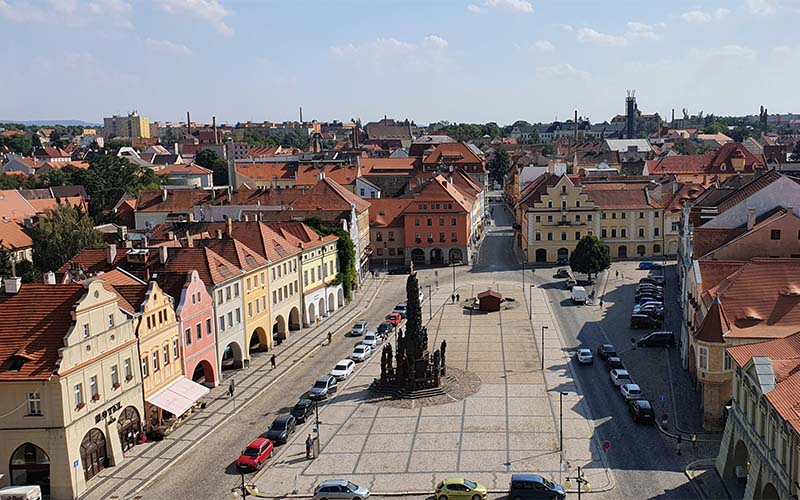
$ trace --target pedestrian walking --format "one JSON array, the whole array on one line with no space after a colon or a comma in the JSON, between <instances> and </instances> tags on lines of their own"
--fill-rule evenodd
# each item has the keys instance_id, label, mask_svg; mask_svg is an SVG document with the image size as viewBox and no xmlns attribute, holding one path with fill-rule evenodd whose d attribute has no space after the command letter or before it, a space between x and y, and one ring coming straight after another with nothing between
<instances>
[{"instance_id":1,"label":"pedestrian walking","mask_svg":"<svg viewBox=\"0 0 800 500\"><path fill-rule=\"evenodd\" d=\"M273 370L276 366L276 358L275 354L272 354L270 360L271 366Z\"/></svg>"},{"instance_id":2,"label":"pedestrian walking","mask_svg":"<svg viewBox=\"0 0 800 500\"><path fill-rule=\"evenodd\" d=\"M697 437L696 434L692 433L691 435L690 433L690 441L692 445L692 449L695 450L696 450Z\"/></svg>"},{"instance_id":3,"label":"pedestrian walking","mask_svg":"<svg viewBox=\"0 0 800 500\"><path fill-rule=\"evenodd\" d=\"M624 272L622 272L621 275L621 279L624 280Z\"/></svg>"},{"instance_id":4,"label":"pedestrian walking","mask_svg":"<svg viewBox=\"0 0 800 500\"><path fill-rule=\"evenodd\" d=\"M601 297L600 302L600 306L602 310L603 307L603 300Z\"/></svg>"},{"instance_id":5,"label":"pedestrian walking","mask_svg":"<svg viewBox=\"0 0 800 500\"><path fill-rule=\"evenodd\" d=\"M327 337L327 341L329 345L331 344L332 340L332 333L329 331L328 330Z\"/></svg>"},{"instance_id":6,"label":"pedestrian walking","mask_svg":"<svg viewBox=\"0 0 800 500\"><path fill-rule=\"evenodd\" d=\"M230 397L234 397L235 391L235 384L234 379L231 379L230 384L229 382L228 396Z\"/></svg>"},{"instance_id":7,"label":"pedestrian walking","mask_svg":"<svg viewBox=\"0 0 800 500\"><path fill-rule=\"evenodd\" d=\"M676 449L677 447L677 455L680 456L681 454L681 448L680 450L682 440L682 436L679 432L677 435Z\"/></svg>"},{"instance_id":8,"label":"pedestrian walking","mask_svg":"<svg viewBox=\"0 0 800 500\"><path fill-rule=\"evenodd\" d=\"M308 459L312 458L311 453L312 455L313 441L311 437L311 434L308 434L307 438L305 442L306 450L306 458Z\"/></svg>"},{"instance_id":9,"label":"pedestrian walking","mask_svg":"<svg viewBox=\"0 0 800 500\"><path fill-rule=\"evenodd\" d=\"M456 302L460 302L460 294L456 294Z\"/></svg>"},{"instance_id":10,"label":"pedestrian walking","mask_svg":"<svg viewBox=\"0 0 800 500\"><path fill-rule=\"evenodd\" d=\"M618 279L619 279L619 272L617 269L615 272L615 278Z\"/></svg>"},{"instance_id":11,"label":"pedestrian walking","mask_svg":"<svg viewBox=\"0 0 800 500\"><path fill-rule=\"evenodd\" d=\"M451 299L452 303L455 303L455 295L453 295L455 294L451 295Z\"/></svg>"}]
</instances>

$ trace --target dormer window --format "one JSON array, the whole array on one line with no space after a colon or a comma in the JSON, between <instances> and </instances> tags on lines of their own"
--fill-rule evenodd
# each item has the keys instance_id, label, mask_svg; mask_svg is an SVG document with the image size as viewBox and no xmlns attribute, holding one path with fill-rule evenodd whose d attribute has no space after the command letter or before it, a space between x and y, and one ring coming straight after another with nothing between
<instances>
[{"instance_id":1,"label":"dormer window","mask_svg":"<svg viewBox=\"0 0 800 500\"><path fill-rule=\"evenodd\" d=\"M28 360L22 356L14 355L8 361L8 366L7 371L12 372L19 372L24 364Z\"/></svg>"}]
</instances>

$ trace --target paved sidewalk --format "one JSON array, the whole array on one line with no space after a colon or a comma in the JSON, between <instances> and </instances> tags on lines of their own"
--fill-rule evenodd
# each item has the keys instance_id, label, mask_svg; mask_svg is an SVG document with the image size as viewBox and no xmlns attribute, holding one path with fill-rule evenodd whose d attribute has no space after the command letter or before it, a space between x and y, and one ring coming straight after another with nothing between
<instances>
[{"instance_id":1,"label":"paved sidewalk","mask_svg":"<svg viewBox=\"0 0 800 500\"><path fill-rule=\"evenodd\" d=\"M368 278L350 303L312 328L301 330L269 352L254 353L248 369L224 372L224 381L201 400L207 403L207 407L190 414L181 426L162 441L141 444L128 451L125 459L120 466L104 468L89 484L89 488L80 498L84 500L98 500L108 498L126 498L141 490L167 469L171 463L188 453L190 449L219 428L229 419L290 371L293 366L318 348L326 338L326 331L335 332L341 328L346 327L372 302L383 284L385 276L377 278ZM227 396L228 380L235 379L236 389L235 399ZM276 354L276 369L270 369L270 356Z\"/></svg>"},{"instance_id":2,"label":"paved sidewalk","mask_svg":"<svg viewBox=\"0 0 800 500\"><path fill-rule=\"evenodd\" d=\"M730 494L722 479L717 472L714 459L709 459L705 460L700 460L687 464L684 472L702 499L709 500L716 500L731 499Z\"/></svg>"}]
</instances>

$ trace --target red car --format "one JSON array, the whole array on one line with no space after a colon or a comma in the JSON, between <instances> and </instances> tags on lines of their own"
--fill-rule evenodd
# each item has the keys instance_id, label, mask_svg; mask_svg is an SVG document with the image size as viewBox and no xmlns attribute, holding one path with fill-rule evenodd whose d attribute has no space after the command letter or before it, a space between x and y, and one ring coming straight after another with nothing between
<instances>
[{"instance_id":1,"label":"red car","mask_svg":"<svg viewBox=\"0 0 800 500\"><path fill-rule=\"evenodd\" d=\"M264 438L258 438L249 444L238 459L237 464L238 468L253 470L260 469L264 462L272 456L274 446L271 440Z\"/></svg>"},{"instance_id":2,"label":"red car","mask_svg":"<svg viewBox=\"0 0 800 500\"><path fill-rule=\"evenodd\" d=\"M385 321L393 325L393 326L397 326L400 324L402 320L402 316L398 313L393 312L389 314L385 317Z\"/></svg>"}]
</instances>

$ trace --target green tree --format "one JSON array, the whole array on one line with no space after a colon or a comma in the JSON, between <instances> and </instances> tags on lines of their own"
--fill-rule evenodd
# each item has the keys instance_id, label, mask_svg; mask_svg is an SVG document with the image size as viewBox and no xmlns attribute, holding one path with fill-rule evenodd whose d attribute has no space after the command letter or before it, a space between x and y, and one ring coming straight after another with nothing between
<instances>
[{"instance_id":1,"label":"green tree","mask_svg":"<svg viewBox=\"0 0 800 500\"><path fill-rule=\"evenodd\" d=\"M609 268L611 263L609 247L597 237L593 235L587 235L580 240L570 257L569 261L572 271L587 274L590 281L592 273L596 275L601 271Z\"/></svg>"},{"instance_id":2,"label":"green tree","mask_svg":"<svg viewBox=\"0 0 800 500\"><path fill-rule=\"evenodd\" d=\"M789 160L792 161L800 161L800 141L797 141L794 146L792 153L789 156Z\"/></svg>"},{"instance_id":3,"label":"green tree","mask_svg":"<svg viewBox=\"0 0 800 500\"><path fill-rule=\"evenodd\" d=\"M0 138L0 145L8 147L11 152L27 156L31 155L33 151L33 145L31 135L26 133L27 134L14 135Z\"/></svg>"},{"instance_id":4,"label":"green tree","mask_svg":"<svg viewBox=\"0 0 800 500\"><path fill-rule=\"evenodd\" d=\"M34 266L42 273L55 270L64 264L80 250L86 248L103 248L102 234L95 229L92 219L77 208L67 205L59 205L44 214L36 228L31 233L34 248L33 259Z\"/></svg>"},{"instance_id":5,"label":"green tree","mask_svg":"<svg viewBox=\"0 0 800 500\"><path fill-rule=\"evenodd\" d=\"M505 149L497 148L487 166L490 179L502 185L510 167L511 159L509 154Z\"/></svg>"},{"instance_id":6,"label":"green tree","mask_svg":"<svg viewBox=\"0 0 800 500\"><path fill-rule=\"evenodd\" d=\"M147 189L157 189L161 183L152 169L131 163L125 158L121 158L114 155L98 155L90 159L90 167L85 171L77 170L72 177L73 182L84 186L91 201L90 208L90 213L97 221L106 220L109 212L125 192L135 196L141 191Z\"/></svg>"},{"instance_id":7,"label":"green tree","mask_svg":"<svg viewBox=\"0 0 800 500\"><path fill-rule=\"evenodd\" d=\"M206 149L199 152L195 155L194 163L209 169L213 171L213 181L214 185L221 186L229 184L228 177L228 165L226 161L218 156L214 151Z\"/></svg>"},{"instance_id":8,"label":"green tree","mask_svg":"<svg viewBox=\"0 0 800 500\"><path fill-rule=\"evenodd\" d=\"M353 291L358 283L358 275L356 271L356 264L358 257L355 250L355 246L348 232L343 229L339 226L331 226L316 217L302 221L322 236L330 235L334 235L338 237L337 248L337 255L339 263L339 271L334 282L336 284L342 284L345 297L350 301Z\"/></svg>"},{"instance_id":9,"label":"green tree","mask_svg":"<svg viewBox=\"0 0 800 500\"><path fill-rule=\"evenodd\" d=\"M741 142L748 138L752 136L752 129L744 126L739 125L734 128L728 135L736 142Z\"/></svg>"},{"instance_id":10,"label":"green tree","mask_svg":"<svg viewBox=\"0 0 800 500\"><path fill-rule=\"evenodd\" d=\"M728 127L724 124L718 121L712 121L705 126L703 130L705 134L728 133Z\"/></svg>"}]
</instances>

